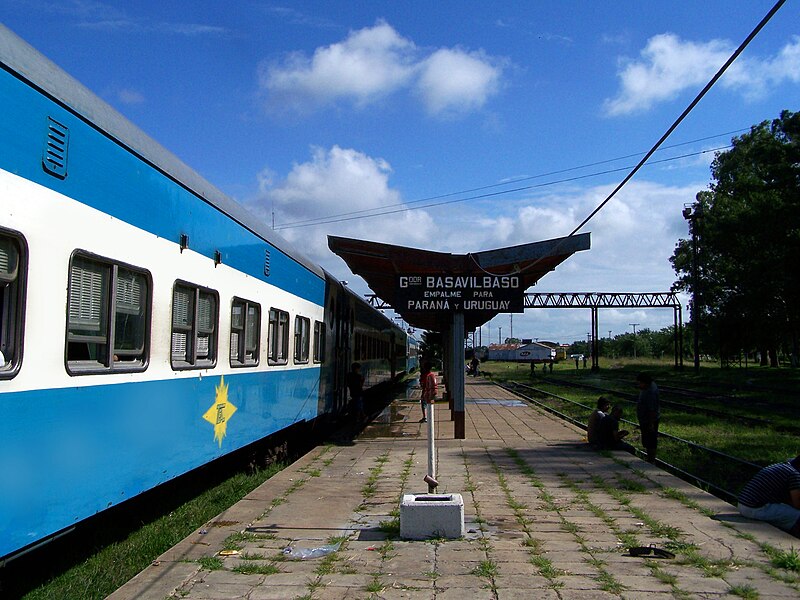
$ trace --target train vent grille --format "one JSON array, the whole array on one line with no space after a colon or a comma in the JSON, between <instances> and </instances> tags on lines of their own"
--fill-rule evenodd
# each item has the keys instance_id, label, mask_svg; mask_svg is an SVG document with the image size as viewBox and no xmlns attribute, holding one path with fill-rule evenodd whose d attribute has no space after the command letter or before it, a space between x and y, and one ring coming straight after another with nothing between
<instances>
[{"instance_id":1,"label":"train vent grille","mask_svg":"<svg viewBox=\"0 0 800 600\"><path fill-rule=\"evenodd\" d=\"M42 162L44 170L52 175L61 179L65 179L67 175L67 164L69 137L69 132L68 128L50 117L48 117L47 127L43 150Z\"/></svg>"},{"instance_id":2,"label":"train vent grille","mask_svg":"<svg viewBox=\"0 0 800 600\"><path fill-rule=\"evenodd\" d=\"M265 252L264 271L264 275L269 277L270 273L270 259L271 261L270 252L268 248Z\"/></svg>"}]
</instances>

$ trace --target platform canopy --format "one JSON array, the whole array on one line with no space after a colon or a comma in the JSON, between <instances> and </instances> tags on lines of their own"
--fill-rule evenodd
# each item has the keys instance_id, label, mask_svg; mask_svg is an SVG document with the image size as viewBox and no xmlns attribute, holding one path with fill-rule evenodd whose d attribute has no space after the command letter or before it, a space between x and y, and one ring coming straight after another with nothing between
<instances>
[{"instance_id":1,"label":"platform canopy","mask_svg":"<svg viewBox=\"0 0 800 600\"><path fill-rule=\"evenodd\" d=\"M522 292L537 283L542 277L576 252L590 249L590 233L576 235L503 248L460 255L333 236L328 236L329 248L346 262L353 273L362 277L377 296L413 327L433 331L445 331L451 321L452 315L439 311L409 309L408 303L398 302L398 282L402 276L447 276L458 275L463 277L506 276L518 276ZM464 310L466 331L471 331L492 319L502 310Z\"/></svg>"}]
</instances>

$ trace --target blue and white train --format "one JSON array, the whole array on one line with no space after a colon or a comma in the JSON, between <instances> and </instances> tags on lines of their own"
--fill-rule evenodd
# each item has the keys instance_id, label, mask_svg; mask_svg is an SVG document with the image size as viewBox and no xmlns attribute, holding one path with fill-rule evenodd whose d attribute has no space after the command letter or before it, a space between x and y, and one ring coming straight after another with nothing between
<instances>
[{"instance_id":1,"label":"blue and white train","mask_svg":"<svg viewBox=\"0 0 800 600\"><path fill-rule=\"evenodd\" d=\"M6 28L0 27L0 365L0 562L32 547L93 515L211 461L296 424L345 414L347 407L346 375L351 362L361 361L368 387L390 380L406 370L407 334L250 215Z\"/></svg>"}]
</instances>

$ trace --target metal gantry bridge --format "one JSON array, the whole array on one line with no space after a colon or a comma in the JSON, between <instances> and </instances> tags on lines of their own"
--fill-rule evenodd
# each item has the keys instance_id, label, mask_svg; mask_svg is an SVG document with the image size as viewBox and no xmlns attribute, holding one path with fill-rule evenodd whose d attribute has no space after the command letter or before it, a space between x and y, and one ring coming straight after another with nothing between
<instances>
[{"instance_id":1,"label":"metal gantry bridge","mask_svg":"<svg viewBox=\"0 0 800 600\"><path fill-rule=\"evenodd\" d=\"M592 292L574 293L553 292L549 293L526 293L524 308L586 308L591 309L591 345L592 367L593 371L599 369L598 308L672 308L674 316L674 345L675 367L682 368L683 364L682 306L676 292L630 293L614 293Z\"/></svg>"},{"instance_id":2,"label":"metal gantry bridge","mask_svg":"<svg viewBox=\"0 0 800 600\"><path fill-rule=\"evenodd\" d=\"M631 292L547 292L543 293L525 293L524 308L579 308L591 310L591 344L592 370L599 370L599 358L598 309L603 308L672 308L674 316L674 345L675 367L682 368L683 362L682 306L676 292L635 293ZM371 305L379 309L392 308L376 296L368 294L367 299Z\"/></svg>"}]
</instances>

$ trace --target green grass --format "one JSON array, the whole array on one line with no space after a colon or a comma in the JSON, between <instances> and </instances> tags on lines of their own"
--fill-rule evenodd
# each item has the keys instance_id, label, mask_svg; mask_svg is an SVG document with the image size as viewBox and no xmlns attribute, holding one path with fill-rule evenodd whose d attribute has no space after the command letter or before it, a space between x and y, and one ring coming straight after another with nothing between
<instances>
[{"instance_id":1,"label":"green grass","mask_svg":"<svg viewBox=\"0 0 800 600\"><path fill-rule=\"evenodd\" d=\"M474 570L473 568L472 574L478 576L493 579L498 575L498 569L497 565L494 561L490 560L482 560L479 564Z\"/></svg>"},{"instance_id":2,"label":"green grass","mask_svg":"<svg viewBox=\"0 0 800 600\"><path fill-rule=\"evenodd\" d=\"M61 574L24 596L28 600L48 600L54 598L81 598L87 600L104 598L117 589L145 568L161 554L197 530L204 524L281 470L284 465L274 465L269 468L250 474L237 474L181 506L132 533L124 540L107 546L82 563ZM215 564L211 556L207 564Z\"/></svg>"},{"instance_id":3,"label":"green grass","mask_svg":"<svg viewBox=\"0 0 800 600\"><path fill-rule=\"evenodd\" d=\"M778 568L798 572L800 572L800 555L793 547L788 551L775 550L770 557L772 565Z\"/></svg>"},{"instance_id":4,"label":"green grass","mask_svg":"<svg viewBox=\"0 0 800 600\"><path fill-rule=\"evenodd\" d=\"M599 583L602 590L619 595L625 588L621 583L614 578L612 574L605 570L601 570L596 578Z\"/></svg>"},{"instance_id":5,"label":"green grass","mask_svg":"<svg viewBox=\"0 0 800 600\"><path fill-rule=\"evenodd\" d=\"M722 369L704 366L700 377L689 368L675 372L670 360L658 361L645 359L620 361L612 372L601 356L601 372L593 373L588 369L575 370L573 365L557 365L553 377L595 385L631 394L636 391L630 383L617 381L622 378L632 381L634 373L644 369L652 373L657 382L706 392L711 395L720 393L734 396L736 401L706 399L701 406L732 414L771 420L775 425L754 427L708 415L680 413L669 407L662 407L662 431L762 465L778 462L796 454L796 433L779 430L782 426L796 427L793 401L776 399L776 392L762 391L752 384L793 389L800 383L800 369ZM514 363L486 362L483 370L493 373L493 380L520 381L584 404L587 409L544 396L537 399L584 423L601 392L567 387L548 382L548 377L538 377L532 382L527 371ZM659 455L690 472L704 473L706 479L715 483L717 479L731 478L731 490L736 491L752 474L744 471L739 478L714 459L708 460L703 453L694 453L683 444L672 444L659 441ZM634 404L613 398L625 408L625 418L635 421ZM633 431L630 442L637 445L637 431ZM692 404L692 399L680 400Z\"/></svg>"},{"instance_id":6,"label":"green grass","mask_svg":"<svg viewBox=\"0 0 800 600\"><path fill-rule=\"evenodd\" d=\"M233 568L231 571L242 574L251 574L272 575L280 572L280 569L272 563L261 563L249 562L247 563L243 563Z\"/></svg>"},{"instance_id":7,"label":"green grass","mask_svg":"<svg viewBox=\"0 0 800 600\"><path fill-rule=\"evenodd\" d=\"M540 555L533 555L529 560L538 570L540 575L550 580L554 580L561 576L566 575L566 571L555 568L549 559Z\"/></svg>"},{"instance_id":8,"label":"green grass","mask_svg":"<svg viewBox=\"0 0 800 600\"><path fill-rule=\"evenodd\" d=\"M372 594L378 594L382 592L385 588L385 586L381 580L379 576L373 576L373 578L364 588L365 591Z\"/></svg>"},{"instance_id":9,"label":"green grass","mask_svg":"<svg viewBox=\"0 0 800 600\"><path fill-rule=\"evenodd\" d=\"M731 594L742 598L746 600L756 600L760 597L758 591L754 588L748 585L741 585L737 586L734 586L729 589L729 594Z\"/></svg>"},{"instance_id":10,"label":"green grass","mask_svg":"<svg viewBox=\"0 0 800 600\"><path fill-rule=\"evenodd\" d=\"M224 564L222 560L218 557L214 556L213 557L205 556L197 560L198 564L204 569L209 571L220 570L224 568Z\"/></svg>"}]
</instances>

